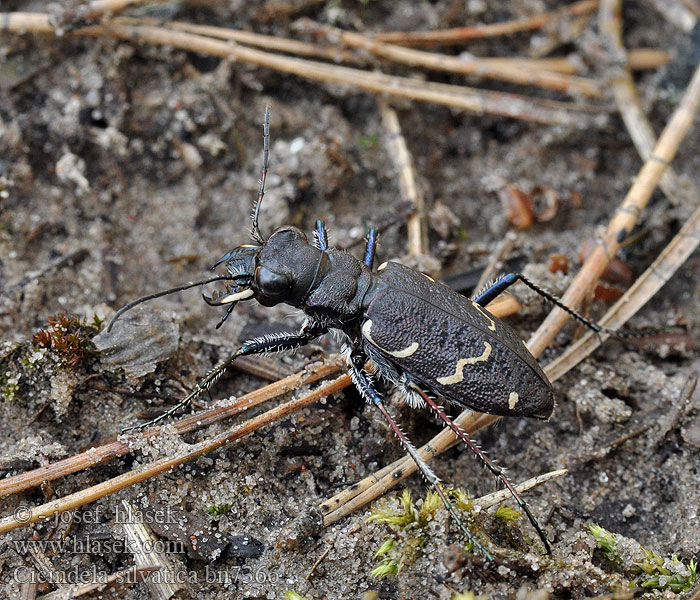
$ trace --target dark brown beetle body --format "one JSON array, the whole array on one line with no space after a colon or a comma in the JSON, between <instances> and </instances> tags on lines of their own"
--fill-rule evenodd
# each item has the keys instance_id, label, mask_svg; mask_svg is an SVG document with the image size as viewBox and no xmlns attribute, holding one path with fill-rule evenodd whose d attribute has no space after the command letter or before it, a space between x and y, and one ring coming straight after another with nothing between
<instances>
[{"instance_id":1,"label":"dark brown beetle body","mask_svg":"<svg viewBox=\"0 0 700 600\"><path fill-rule=\"evenodd\" d=\"M226 291L205 300L213 306L228 306L217 327L221 326L239 301L254 299L266 307L284 303L302 310L307 320L297 333L277 333L252 339L206 375L180 403L152 422L171 414L210 388L226 368L240 356L282 351L297 348L335 329L345 335L344 351L350 376L361 396L378 409L401 444L443 502L464 534L489 560L492 556L472 535L441 488L437 477L419 454L389 412L366 365L371 360L384 378L397 385L412 406L426 406L457 436L509 490L538 533L546 551L550 552L549 542L533 515L503 472L469 438L434 400L434 394L456 405L495 415L549 418L555 402L551 384L516 332L484 309L492 299L519 279L580 320L586 321L519 274L507 274L471 300L420 273L395 262L385 263L372 272L376 243L376 230L369 231L364 261L329 246L323 221L316 221L315 244L309 244L303 231L291 226L281 227L265 239L257 222L264 191L269 143L269 107L266 113L263 166L257 202L254 206L252 236L255 242L234 248L213 265L225 265L227 274L144 296L119 310L108 327L127 309L144 301L216 281L225 281Z\"/></svg>"},{"instance_id":2,"label":"dark brown beetle body","mask_svg":"<svg viewBox=\"0 0 700 600\"><path fill-rule=\"evenodd\" d=\"M378 353L418 383L453 403L483 412L505 416L522 416L546 419L551 415L555 403L552 387L539 365L516 332L482 307L442 284L398 263L389 262L382 264L374 277L373 288L364 303L365 308L362 329L366 350L370 356Z\"/></svg>"}]
</instances>

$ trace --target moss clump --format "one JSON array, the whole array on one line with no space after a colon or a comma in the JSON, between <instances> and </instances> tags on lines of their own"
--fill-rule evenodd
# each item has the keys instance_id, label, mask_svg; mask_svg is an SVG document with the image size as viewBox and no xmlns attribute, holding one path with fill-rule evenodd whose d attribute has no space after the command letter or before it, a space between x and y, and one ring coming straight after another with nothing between
<instances>
[{"instance_id":1,"label":"moss clump","mask_svg":"<svg viewBox=\"0 0 700 600\"><path fill-rule=\"evenodd\" d=\"M371 576L378 578L398 575L405 566L411 564L421 555L428 538L427 526L434 517L437 510L442 506L442 502L437 493L429 491L420 507L413 503L410 491L404 490L401 496L398 508L381 508L370 515L367 521L387 524L392 531L392 535L386 538L373 557L381 559L379 565L371 572Z\"/></svg>"},{"instance_id":2,"label":"moss clump","mask_svg":"<svg viewBox=\"0 0 700 600\"><path fill-rule=\"evenodd\" d=\"M642 588L665 590L669 589L675 593L683 592L693 588L697 580L697 565L692 558L687 566L674 555L670 560L665 560L653 551L642 548L647 560L634 564L647 576L640 584Z\"/></svg>"},{"instance_id":3,"label":"moss clump","mask_svg":"<svg viewBox=\"0 0 700 600\"><path fill-rule=\"evenodd\" d=\"M219 517L223 515L229 511L231 507L231 505L227 503L222 504L209 506L210 507L205 507L205 511L209 514L214 517Z\"/></svg>"},{"instance_id":4,"label":"moss clump","mask_svg":"<svg viewBox=\"0 0 700 600\"><path fill-rule=\"evenodd\" d=\"M598 546L606 557L606 558L614 562L620 561L617 555L617 536L597 524L591 524L589 527L589 531L594 538Z\"/></svg>"},{"instance_id":5,"label":"moss clump","mask_svg":"<svg viewBox=\"0 0 700 600\"><path fill-rule=\"evenodd\" d=\"M102 320L95 316L89 325L84 319L62 313L48 318L48 327L39 331L32 339L35 349L41 349L50 350L58 357L61 364L67 367L74 367L81 362L89 351L92 338L100 332L102 325Z\"/></svg>"},{"instance_id":6,"label":"moss clump","mask_svg":"<svg viewBox=\"0 0 700 600\"><path fill-rule=\"evenodd\" d=\"M589 528L598 546L610 561L619 565L621 570L634 574L645 574L640 579L632 581L630 585L649 589L670 590L676 594L690 589L697 583L697 565L692 558L687 565L681 561L674 555L669 559L665 559L652 550L640 547L645 556L645 560L625 565L618 553L618 540L616 535L593 523Z\"/></svg>"}]
</instances>

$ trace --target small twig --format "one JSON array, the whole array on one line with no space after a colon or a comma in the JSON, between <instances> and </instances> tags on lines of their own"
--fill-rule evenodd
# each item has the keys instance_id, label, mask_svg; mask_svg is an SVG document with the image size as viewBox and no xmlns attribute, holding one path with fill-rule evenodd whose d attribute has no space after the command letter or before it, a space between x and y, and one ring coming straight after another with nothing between
<instances>
[{"instance_id":1,"label":"small twig","mask_svg":"<svg viewBox=\"0 0 700 600\"><path fill-rule=\"evenodd\" d=\"M36 570L31 569L26 572L27 577L27 581L24 581L20 590L19 600L36 600L38 589L38 585L39 579L36 575ZM62 589L59 593L63 593Z\"/></svg>"},{"instance_id":2,"label":"small twig","mask_svg":"<svg viewBox=\"0 0 700 600\"><path fill-rule=\"evenodd\" d=\"M28 275L23 278L18 282L10 286L4 290L0 290L0 295L8 296L15 291L23 288L33 281L38 280L54 272L66 267L74 266L80 263L89 256L89 250L82 248L58 259L53 262L39 271Z\"/></svg>"},{"instance_id":3,"label":"small twig","mask_svg":"<svg viewBox=\"0 0 700 600\"><path fill-rule=\"evenodd\" d=\"M417 183L413 161L400 127L397 113L383 101L379 101L379 105L384 126L386 130L389 144L389 154L399 177L399 187L402 199L413 206L413 213L409 218L407 224L408 249L410 255L419 256L428 254L427 239L427 234L424 222L425 205L422 190Z\"/></svg>"},{"instance_id":4,"label":"small twig","mask_svg":"<svg viewBox=\"0 0 700 600\"><path fill-rule=\"evenodd\" d=\"M394 225L402 224L407 221L413 213L413 205L409 202L400 202L392 206L390 210L380 215L372 224L376 228L379 235ZM363 234L357 236L345 246L340 248L346 251L359 245L366 243L366 236Z\"/></svg>"},{"instance_id":5,"label":"small twig","mask_svg":"<svg viewBox=\"0 0 700 600\"><path fill-rule=\"evenodd\" d=\"M364 35L325 26L309 20L302 20L298 26L303 29L312 31L316 34L320 33L333 39L337 39L347 46L364 50L372 54L401 64L464 75L469 75L550 89L571 94L580 94L593 97L599 97L603 95L600 87L596 81L581 77L558 73L542 69L537 69L530 65L490 61L473 56L463 56L459 57L413 49L393 44L385 43Z\"/></svg>"},{"instance_id":6,"label":"small twig","mask_svg":"<svg viewBox=\"0 0 700 600\"><path fill-rule=\"evenodd\" d=\"M599 26L600 34L613 55L610 59L613 65L610 82L616 104L636 148L643 160L648 160L657 141L656 135L643 110L629 66L625 64L625 50L622 37L621 0L602 0L599 9ZM687 190L683 192L684 187L680 184L673 168L669 165L660 177L659 186L670 201L676 206L684 203L684 198L697 198L697 190Z\"/></svg>"},{"instance_id":7,"label":"small twig","mask_svg":"<svg viewBox=\"0 0 700 600\"><path fill-rule=\"evenodd\" d=\"M600 107L541 100L518 95L501 93L389 75L274 54L239 45L234 42L225 42L202 36L170 30L162 27L122 25L118 18L104 25L88 27L74 31L72 35L109 36L130 41L171 46L203 54L228 58L327 83L342 83L370 92L445 105L479 113L489 113L523 120L554 124L566 124L579 127L598 127L602 125ZM47 15L39 13L17 13L0 13L0 31L55 33Z\"/></svg>"},{"instance_id":8,"label":"small twig","mask_svg":"<svg viewBox=\"0 0 700 600\"><path fill-rule=\"evenodd\" d=\"M180 418L171 425L177 434L183 434L222 420L296 389L302 385L308 384L338 372L340 365L335 356L319 364L310 366L300 372L242 396L228 406L216 407ZM129 442L131 438L126 437L91 448L79 454L33 470L0 480L0 497L10 495L38 485L45 481L51 481L64 476L105 462L132 452ZM141 434L148 439L153 439L161 435L162 431L161 427L157 426L146 430Z\"/></svg>"},{"instance_id":9,"label":"small twig","mask_svg":"<svg viewBox=\"0 0 700 600\"><path fill-rule=\"evenodd\" d=\"M309 581L315 571L321 563L327 556L332 548L331 544L328 544L326 550L322 554L316 561L309 571L305 577L305 581Z\"/></svg>"},{"instance_id":10,"label":"small twig","mask_svg":"<svg viewBox=\"0 0 700 600\"><path fill-rule=\"evenodd\" d=\"M555 478L560 477L569 473L567 469L556 470L534 477L514 486L517 492L521 494ZM473 504L483 509L493 506L502 502L511 496L510 490L502 489L473 500Z\"/></svg>"},{"instance_id":11,"label":"small twig","mask_svg":"<svg viewBox=\"0 0 700 600\"><path fill-rule=\"evenodd\" d=\"M694 212L678 233L646 270L598 322L603 326L610 329L619 329L664 285L700 244L700 206ZM556 379L560 377L593 352L608 336L604 334L597 335L592 332L587 332L558 357L547 366L547 372Z\"/></svg>"},{"instance_id":12,"label":"small twig","mask_svg":"<svg viewBox=\"0 0 700 600\"><path fill-rule=\"evenodd\" d=\"M681 142L691 126L700 104L700 64L694 74L679 104L661 135L652 154L641 169L623 202L610 222L602 240L585 262L562 298L563 303L573 309L577 308L590 287L597 280L619 248L626 235L632 230L655 188L665 168L672 160ZM568 314L556 307L548 316L528 342L528 347L534 356L539 356L568 319Z\"/></svg>"},{"instance_id":13,"label":"small twig","mask_svg":"<svg viewBox=\"0 0 700 600\"><path fill-rule=\"evenodd\" d=\"M563 8L559 11L545 13L526 19L520 19L489 24L423 32L388 32L375 34L374 38L380 41L408 46L415 46L428 47L433 46L462 44L471 40L503 35L510 35L514 33L539 29L565 17L585 15L594 11L598 5L598 0L582 0Z\"/></svg>"},{"instance_id":14,"label":"small twig","mask_svg":"<svg viewBox=\"0 0 700 600\"><path fill-rule=\"evenodd\" d=\"M647 0L656 10L663 17L670 23L685 33L689 33L694 27L697 21L697 15L695 14L679 0Z\"/></svg>"},{"instance_id":15,"label":"small twig","mask_svg":"<svg viewBox=\"0 0 700 600\"><path fill-rule=\"evenodd\" d=\"M56 570L50 560L40 548L38 545L29 545L28 551L37 569L41 576L40 579L46 581L52 581L59 589L64 591L68 588L68 584L62 579L57 576Z\"/></svg>"},{"instance_id":16,"label":"small twig","mask_svg":"<svg viewBox=\"0 0 700 600\"><path fill-rule=\"evenodd\" d=\"M326 47L311 43L282 37L266 35L216 26L192 24L178 21L171 21L163 25L170 29L221 39L228 40L277 52L283 52L294 55L321 58L336 62L352 63L357 61L357 56L351 52L335 47ZM140 24L135 19L133 24ZM144 25L143 19L140 23Z\"/></svg>"},{"instance_id":17,"label":"small twig","mask_svg":"<svg viewBox=\"0 0 700 600\"><path fill-rule=\"evenodd\" d=\"M89 2L65 9L60 15L59 21L56 25L69 27L78 26L83 26L88 23L96 21L104 15L114 15L129 8L149 4L154 4L167 2L169 0L93 0Z\"/></svg>"},{"instance_id":18,"label":"small twig","mask_svg":"<svg viewBox=\"0 0 700 600\"><path fill-rule=\"evenodd\" d=\"M106 589L117 589L125 586L147 581L149 576L159 568L151 566L144 567L133 567L116 572L110 575L101 582L72 585L41 596L36 600L64 600L78 598L84 596L89 596L97 593L102 592Z\"/></svg>"},{"instance_id":19,"label":"small twig","mask_svg":"<svg viewBox=\"0 0 700 600\"><path fill-rule=\"evenodd\" d=\"M579 72L579 67L567 57L527 58L516 57L508 58L486 57L481 59L487 63L510 65L515 68L520 66L537 70L546 70L564 74L574 75ZM656 69L668 63L670 59L670 52L650 48L628 49L627 56L627 66L632 70L651 70Z\"/></svg>"},{"instance_id":20,"label":"small twig","mask_svg":"<svg viewBox=\"0 0 700 600\"><path fill-rule=\"evenodd\" d=\"M123 532L129 548L133 552L135 565L140 568L155 567L159 570L159 576L154 578L150 577L146 579L146 586L151 597L155 600L170 600L185 588L182 577L183 573L179 573L170 557L160 550L156 537L143 521L140 511L134 509L128 501L122 499L122 504L126 518L122 525Z\"/></svg>"}]
</instances>

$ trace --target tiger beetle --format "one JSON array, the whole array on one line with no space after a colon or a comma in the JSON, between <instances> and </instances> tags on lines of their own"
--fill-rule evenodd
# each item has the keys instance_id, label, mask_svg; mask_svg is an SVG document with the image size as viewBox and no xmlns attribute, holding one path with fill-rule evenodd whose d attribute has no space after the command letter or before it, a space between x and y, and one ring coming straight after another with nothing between
<instances>
[{"instance_id":1,"label":"tiger beetle","mask_svg":"<svg viewBox=\"0 0 700 600\"><path fill-rule=\"evenodd\" d=\"M135 427L143 428L173 414L209 388L238 357L296 349L333 330L344 333L343 354L354 385L366 402L377 408L403 448L439 497L469 542L491 562L492 555L472 535L439 485L440 479L425 462L386 407L375 383L376 373L398 388L412 407L428 407L508 489L537 532L548 555L552 550L543 530L502 469L494 464L433 398L437 396L458 407L498 415L549 419L555 403L551 384L517 332L486 310L486 305L518 280L596 332L609 332L564 306L562 302L518 273L507 274L470 299L419 272L396 262L386 262L373 270L378 231L370 228L363 261L330 246L323 220L316 221L313 244L296 226L282 226L265 239L258 222L268 167L270 106L265 111L263 162L258 194L253 209L251 235L256 244L238 246L220 258L213 266L225 265L227 274L161 291L135 300L119 310L108 325L108 332L119 316L140 302L217 281L225 281L225 292L204 299L209 305L228 307L216 328L223 324L239 301L254 299L266 307L284 303L302 310L307 317L298 333L277 333L254 338L209 372L177 405L153 420ZM376 368L367 370L367 362Z\"/></svg>"}]
</instances>

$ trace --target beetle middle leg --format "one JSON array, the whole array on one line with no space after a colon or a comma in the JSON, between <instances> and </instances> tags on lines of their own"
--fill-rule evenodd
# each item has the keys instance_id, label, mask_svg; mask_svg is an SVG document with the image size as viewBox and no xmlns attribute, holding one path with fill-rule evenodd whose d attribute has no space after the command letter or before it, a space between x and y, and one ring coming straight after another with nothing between
<instances>
[{"instance_id":1,"label":"beetle middle leg","mask_svg":"<svg viewBox=\"0 0 700 600\"><path fill-rule=\"evenodd\" d=\"M466 432L456 425L438 404L424 391L414 384L410 388L418 393L428 406L443 422L446 426L450 428L457 438L465 444L477 457L502 483L510 492L514 499L527 516L531 524L537 532L545 547L547 554L551 554L551 548L544 532L525 501L520 496L504 472L502 468L492 462L479 446L473 442Z\"/></svg>"},{"instance_id":2,"label":"beetle middle leg","mask_svg":"<svg viewBox=\"0 0 700 600\"><path fill-rule=\"evenodd\" d=\"M402 447L415 463L421 473L441 499L446 509L464 534L469 542L489 560L493 560L492 555L478 542L467 528L452 504L448 499L439 485L440 481L438 477L420 456L414 446L388 411L375 387L371 377L363 368L367 358L361 353L356 351L351 354L349 371L354 384L363 398L374 405L379 410L392 431L399 441Z\"/></svg>"},{"instance_id":3,"label":"beetle middle leg","mask_svg":"<svg viewBox=\"0 0 700 600\"><path fill-rule=\"evenodd\" d=\"M328 332L328 328L322 325L307 322L298 333L281 333L262 336L245 342L242 347L235 352L227 359L208 372L195 386L192 391L174 406L152 420L133 426L122 428L122 432L137 429L141 429L155 424L166 418L171 416L186 406L203 393L208 391L216 382L230 365L239 357L250 355L281 352L298 348L307 344L314 339Z\"/></svg>"}]
</instances>

